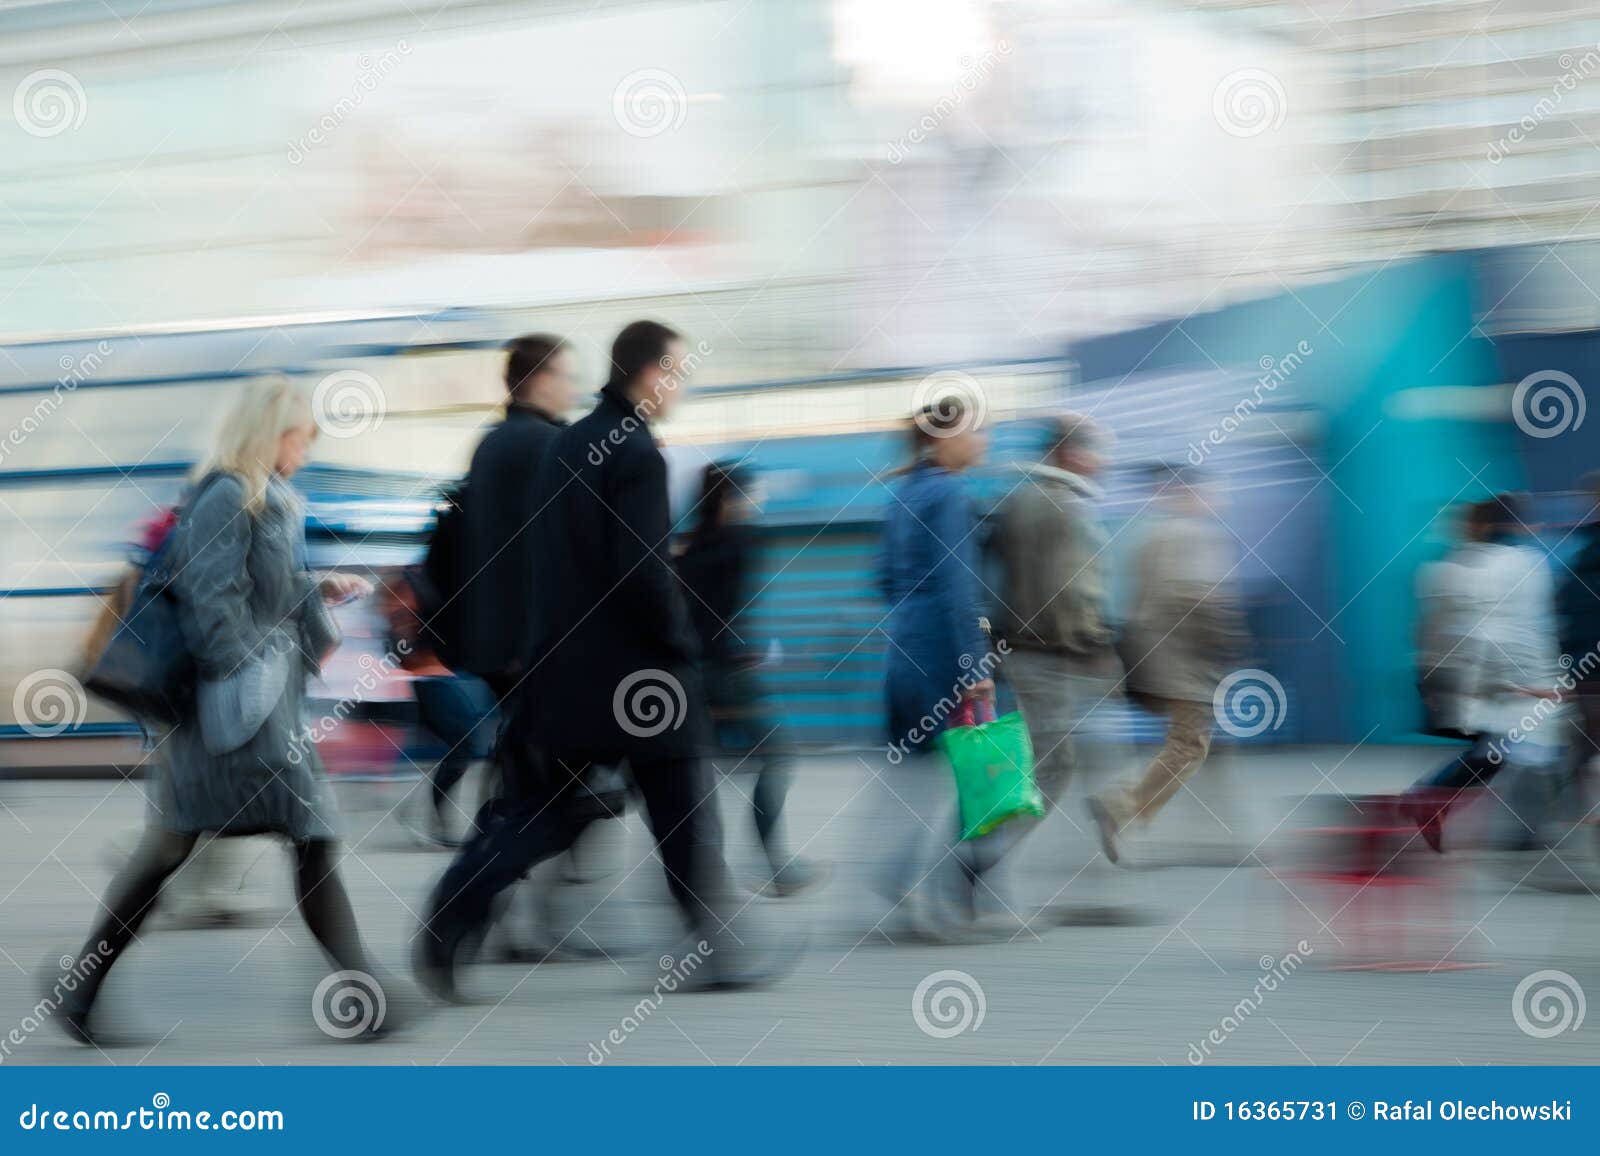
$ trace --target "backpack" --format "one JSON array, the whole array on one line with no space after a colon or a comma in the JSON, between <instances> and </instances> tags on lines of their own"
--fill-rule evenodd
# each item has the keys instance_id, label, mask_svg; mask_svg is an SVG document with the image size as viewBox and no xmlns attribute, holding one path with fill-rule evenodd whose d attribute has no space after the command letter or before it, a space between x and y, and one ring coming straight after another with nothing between
<instances>
[{"instance_id":1,"label":"backpack","mask_svg":"<svg viewBox=\"0 0 1600 1156\"><path fill-rule=\"evenodd\" d=\"M406 580L415 596L419 633L414 645L433 652L443 664L454 669L460 667L465 658L465 635L467 564L466 483L463 481L441 492L440 501L435 510L435 521L422 561L406 569Z\"/></svg>"}]
</instances>

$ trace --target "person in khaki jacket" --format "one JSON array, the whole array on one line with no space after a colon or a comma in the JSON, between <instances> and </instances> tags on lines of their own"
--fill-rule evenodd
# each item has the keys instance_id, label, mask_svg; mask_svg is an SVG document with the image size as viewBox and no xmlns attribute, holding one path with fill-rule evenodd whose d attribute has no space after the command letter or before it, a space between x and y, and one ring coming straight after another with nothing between
<instances>
[{"instance_id":1,"label":"person in khaki jacket","mask_svg":"<svg viewBox=\"0 0 1600 1156\"><path fill-rule=\"evenodd\" d=\"M1094 479L1103 468L1110 435L1086 416L1066 412L1054 418L1043 460L1019 466L1024 477L1001 506L994 545L1003 574L996 628L1008 647L1003 669L1019 701L1034 750L1036 779L1048 806L1058 804L1077 760L1075 746L1090 708L1106 697L1118 672L1113 633L1106 616L1107 580L1106 536L1093 507L1101 492Z\"/></svg>"},{"instance_id":2,"label":"person in khaki jacket","mask_svg":"<svg viewBox=\"0 0 1600 1156\"><path fill-rule=\"evenodd\" d=\"M1135 557L1129 618L1122 646L1128 697L1167 719L1166 741L1140 778L1089 798L1088 808L1097 825L1107 859L1118 860L1117 836L1134 818L1148 823L1206 760L1212 735L1214 691L1243 647L1243 619L1234 592L1227 534L1196 487L1196 480L1187 469L1162 468L1157 485L1158 515Z\"/></svg>"}]
</instances>

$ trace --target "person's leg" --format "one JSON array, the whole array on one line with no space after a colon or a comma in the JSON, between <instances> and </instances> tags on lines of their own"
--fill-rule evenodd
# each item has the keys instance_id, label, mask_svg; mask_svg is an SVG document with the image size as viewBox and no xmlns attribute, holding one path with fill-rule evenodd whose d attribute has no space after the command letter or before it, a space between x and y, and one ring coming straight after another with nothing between
<instances>
[{"instance_id":1,"label":"person's leg","mask_svg":"<svg viewBox=\"0 0 1600 1156\"><path fill-rule=\"evenodd\" d=\"M509 805L502 802L489 804L480 815L481 828L460 851L435 886L423 935L450 943L481 929L489 919L496 895L525 875L533 865L565 850L574 841L563 810L558 803L539 807L533 804Z\"/></svg>"},{"instance_id":2,"label":"person's leg","mask_svg":"<svg viewBox=\"0 0 1600 1156\"><path fill-rule=\"evenodd\" d=\"M1099 803L1119 831L1136 819L1147 824L1203 762L1209 749L1213 717L1211 704L1167 699L1160 708L1169 720L1164 744L1142 776L1136 781L1098 796Z\"/></svg>"},{"instance_id":3,"label":"person's leg","mask_svg":"<svg viewBox=\"0 0 1600 1156\"><path fill-rule=\"evenodd\" d=\"M690 927L710 939L723 936L723 918L731 914L729 886L722 848L722 834L714 797L714 786L699 757L630 758L635 784L643 797L649 822L666 875L668 887Z\"/></svg>"},{"instance_id":4,"label":"person's leg","mask_svg":"<svg viewBox=\"0 0 1600 1156\"><path fill-rule=\"evenodd\" d=\"M437 996L454 999L454 968L457 955L468 940L483 933L490 922L496 897L528 872L536 864L569 848L582 827L575 827L562 802L563 791L520 800L500 798L486 803L477 816L475 834L461 849L431 892L416 948L419 977Z\"/></svg>"},{"instance_id":5,"label":"person's leg","mask_svg":"<svg viewBox=\"0 0 1600 1156\"><path fill-rule=\"evenodd\" d=\"M434 768L431 785L432 804L436 815L442 815L452 791L473 761L486 757L491 749L494 702L488 688L481 680L449 676L418 679L413 686L421 723L447 747L446 752Z\"/></svg>"},{"instance_id":6,"label":"person's leg","mask_svg":"<svg viewBox=\"0 0 1600 1156\"><path fill-rule=\"evenodd\" d=\"M337 845L333 840L317 839L294 844L296 901L300 915L331 961L341 969L371 972L371 967L361 940L351 904L338 873Z\"/></svg>"},{"instance_id":7,"label":"person's leg","mask_svg":"<svg viewBox=\"0 0 1600 1156\"><path fill-rule=\"evenodd\" d=\"M1017 697L1018 705L1027 726L1035 760L1034 771L1037 784L1048 808L1056 807L1067 788L1076 761L1079 725L1084 710L1079 682L1057 658L1015 649L1007 658L1003 669Z\"/></svg>"},{"instance_id":8,"label":"person's leg","mask_svg":"<svg viewBox=\"0 0 1600 1156\"><path fill-rule=\"evenodd\" d=\"M73 1014L79 1031L108 972L136 937L139 927L154 908L164 884L181 867L194 848L197 836L177 833L148 827L128 862L114 878L102 903L102 913L77 957L80 963L93 959L93 969L86 968L67 1011Z\"/></svg>"}]
</instances>

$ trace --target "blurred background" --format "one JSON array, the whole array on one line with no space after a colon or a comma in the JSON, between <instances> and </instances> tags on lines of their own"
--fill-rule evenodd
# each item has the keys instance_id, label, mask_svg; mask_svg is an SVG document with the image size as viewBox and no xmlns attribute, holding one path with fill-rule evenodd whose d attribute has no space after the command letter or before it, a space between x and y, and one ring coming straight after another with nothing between
<instances>
[{"instance_id":1,"label":"blurred background","mask_svg":"<svg viewBox=\"0 0 1600 1156\"><path fill-rule=\"evenodd\" d=\"M4 767L99 765L138 751L132 727L92 702L54 727L19 724L16 703L31 672L68 668L143 519L172 503L234 381L275 370L303 376L330 417L303 488L315 561L382 570L417 558L439 486L457 475L503 397L501 342L529 329L568 334L598 384L608 341L627 319L655 316L690 335L696 393L661 431L681 496L705 460L744 455L765 480L765 595L756 609L778 696L798 738L816 746L876 745L880 737L881 606L870 581L886 469L902 459L904 415L951 382L982 397L995 438L986 494L1048 407L1092 411L1119 439L1104 510L1113 532L1143 506L1149 465L1188 461L1221 483L1257 654L1288 697L1280 723L1252 742L1413 742L1419 722L1411 654L1415 569L1444 548L1447 505L1513 487L1534 493L1537 529L1556 545L1571 527L1576 479L1598 455L1585 395L1600 368L1600 17L1579 0L714 0L710 2L25 0L0 6L0 248L0 737ZM380 627L350 620L344 664L382 646Z\"/></svg>"}]
</instances>

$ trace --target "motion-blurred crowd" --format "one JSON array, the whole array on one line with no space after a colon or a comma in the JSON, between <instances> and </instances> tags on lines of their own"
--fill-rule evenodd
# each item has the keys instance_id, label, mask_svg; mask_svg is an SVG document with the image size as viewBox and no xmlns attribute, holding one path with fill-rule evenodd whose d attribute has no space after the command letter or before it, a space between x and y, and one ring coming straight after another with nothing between
<instances>
[{"instance_id":1,"label":"motion-blurred crowd","mask_svg":"<svg viewBox=\"0 0 1600 1156\"><path fill-rule=\"evenodd\" d=\"M403 1028L415 1007L369 956L339 874L336 812L306 715L306 687L339 642L329 607L374 595L398 662L410 674L420 720L446 746L424 790L419 826L454 855L428 897L412 948L416 979L437 1000L460 1001L459 967L482 952L507 892L543 860L580 855L589 833L641 799L669 888L701 964L683 986L732 989L779 979L803 952L804 934L737 934L734 922L752 901L726 865L708 754L732 752L754 779L750 806L766 864L755 893L786 898L823 885L831 871L787 842L781 818L793 760L784 720L767 690L748 612L758 597L759 480L744 461L707 465L684 535L675 534L666 463L651 429L685 390L686 343L674 329L640 320L617 335L596 404L569 423L583 393L577 354L561 338L532 334L508 344L505 416L482 437L464 480L445 497L424 560L377 593L364 577L308 569L300 500L288 481L305 462L318 432L307 397L283 378L246 386L178 510L145 546L162 553L197 683L194 698L159 736L147 829L119 867L82 953L99 965L69 988L57 1021L84 1043L108 1044L93 1015L99 986L155 907L203 890L224 837L281 836L293 849L298 910L334 965L388 989L387 1014L371 1033ZM1085 414L1050 414L1034 458L1015 467L992 516L982 518L962 479L987 453L980 408L951 395L911 415L908 460L891 481L880 556L888 755L877 772L881 861L865 884L891 904L877 930L940 940L1013 934L1039 919L1005 901L993 871L1039 823L1024 815L973 837L956 813L940 737L994 710L998 679L1021 711L1042 811L1060 807L1096 713L1127 699L1161 720L1165 737L1146 768L1088 794L1086 808L1105 855L1114 863L1131 828L1160 812L1208 759L1218 688L1246 651L1233 545L1207 482L1188 466L1161 467L1127 574L1113 576L1097 481L1114 451L1110 433ZM1438 851L1451 807L1506 767L1559 772L1570 786L1600 735L1600 523L1590 519L1578 559L1557 584L1543 552L1526 545L1518 500L1504 495L1466 508L1455 552L1423 572L1419 678L1431 730L1467 746L1409 796L1419 835ZM1580 809L1581 793L1535 775L1512 813L1533 838L1541 821ZM547 927L519 952L538 961L591 951ZM467 768L488 761L483 804L464 809L456 797ZM1580 725L1557 726L1573 698ZM1127 595L1113 615L1112 587Z\"/></svg>"}]
</instances>

